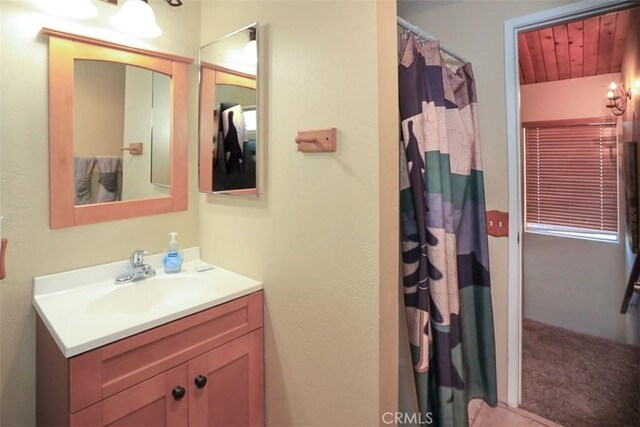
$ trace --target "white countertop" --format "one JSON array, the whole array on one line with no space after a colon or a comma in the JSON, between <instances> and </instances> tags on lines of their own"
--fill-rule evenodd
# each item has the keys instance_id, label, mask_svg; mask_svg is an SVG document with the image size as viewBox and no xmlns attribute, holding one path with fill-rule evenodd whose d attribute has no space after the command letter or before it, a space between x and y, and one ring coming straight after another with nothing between
<instances>
[{"instance_id":1,"label":"white countertop","mask_svg":"<svg viewBox=\"0 0 640 427\"><path fill-rule=\"evenodd\" d=\"M184 249L185 260L181 274L164 274L160 254L145 257L145 261L157 271L156 277L130 283L115 285L114 280L117 275L128 270L129 260L34 278L34 290L33 305L63 354L68 358L169 322L249 294L262 289L260 282L215 266L207 271L197 272L196 267L211 266L199 259L199 248Z\"/></svg>"}]
</instances>

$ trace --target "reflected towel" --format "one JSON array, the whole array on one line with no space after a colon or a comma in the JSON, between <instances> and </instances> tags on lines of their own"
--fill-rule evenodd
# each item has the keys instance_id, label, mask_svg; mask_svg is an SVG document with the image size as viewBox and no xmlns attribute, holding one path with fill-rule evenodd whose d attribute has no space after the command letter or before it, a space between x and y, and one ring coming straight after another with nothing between
<instances>
[{"instance_id":1,"label":"reflected towel","mask_svg":"<svg viewBox=\"0 0 640 427\"><path fill-rule=\"evenodd\" d=\"M122 158L118 156L99 156L97 159L98 166L100 170L100 177L99 182L100 184L97 201L99 203L117 201L121 199L119 188L119 177L122 171Z\"/></svg>"},{"instance_id":2,"label":"reflected towel","mask_svg":"<svg viewBox=\"0 0 640 427\"><path fill-rule=\"evenodd\" d=\"M91 175L96 163L96 158L92 156L74 156L74 186L75 190L74 201L75 205L83 205L91 203Z\"/></svg>"},{"instance_id":3,"label":"reflected towel","mask_svg":"<svg viewBox=\"0 0 640 427\"><path fill-rule=\"evenodd\" d=\"M248 141L248 137L242 107L238 105L227 109L222 112L222 117L223 137L227 172L239 170L243 157L243 150L244 142Z\"/></svg>"}]
</instances>

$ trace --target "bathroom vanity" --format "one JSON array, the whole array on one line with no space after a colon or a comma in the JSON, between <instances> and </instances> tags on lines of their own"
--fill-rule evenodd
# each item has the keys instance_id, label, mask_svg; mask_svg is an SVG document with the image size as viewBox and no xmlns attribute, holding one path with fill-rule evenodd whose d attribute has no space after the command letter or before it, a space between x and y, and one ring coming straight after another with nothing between
<instances>
[{"instance_id":1,"label":"bathroom vanity","mask_svg":"<svg viewBox=\"0 0 640 427\"><path fill-rule=\"evenodd\" d=\"M37 321L37 425L76 426L139 425L170 426L259 426L264 424L263 325L263 296L259 282L216 267L208 271L198 273L195 269L202 261L186 262L184 271L176 275L164 275L123 285L115 285L111 279L83 285L83 277L105 277L127 265L119 263L34 279L34 305L39 315ZM160 261L152 256L151 264ZM192 254L192 250L185 250L185 255ZM145 294L152 302L145 302Z\"/></svg>"}]
</instances>

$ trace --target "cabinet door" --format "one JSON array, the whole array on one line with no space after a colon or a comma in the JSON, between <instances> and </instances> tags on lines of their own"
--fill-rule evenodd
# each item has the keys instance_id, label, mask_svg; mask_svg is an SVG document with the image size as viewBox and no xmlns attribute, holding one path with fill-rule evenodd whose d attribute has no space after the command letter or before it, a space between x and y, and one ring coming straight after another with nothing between
<instances>
[{"instance_id":1,"label":"cabinet door","mask_svg":"<svg viewBox=\"0 0 640 427\"><path fill-rule=\"evenodd\" d=\"M263 350L263 330L260 328L235 340L192 360L188 365L189 377L189 422L190 426L231 427L264 426L264 373Z\"/></svg>"},{"instance_id":2,"label":"cabinet door","mask_svg":"<svg viewBox=\"0 0 640 427\"><path fill-rule=\"evenodd\" d=\"M188 402L187 365L184 364L159 375L158 375L108 398L71 416L71 426L78 425L132 427L188 426ZM182 398L178 389L174 397L174 391L175 387L181 387L183 391Z\"/></svg>"}]
</instances>

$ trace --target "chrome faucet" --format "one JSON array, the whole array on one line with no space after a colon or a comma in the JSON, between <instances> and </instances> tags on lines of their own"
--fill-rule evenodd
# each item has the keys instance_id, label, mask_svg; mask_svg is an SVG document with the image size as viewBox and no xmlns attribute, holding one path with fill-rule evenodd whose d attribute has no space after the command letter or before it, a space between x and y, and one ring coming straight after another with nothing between
<instances>
[{"instance_id":1,"label":"chrome faucet","mask_svg":"<svg viewBox=\"0 0 640 427\"><path fill-rule=\"evenodd\" d=\"M115 283L120 284L138 281L155 276L156 274L155 270L148 264L144 264L144 256L148 255L148 251L140 249L133 252L130 258L130 263L129 272L123 273L119 275L115 278Z\"/></svg>"}]
</instances>

